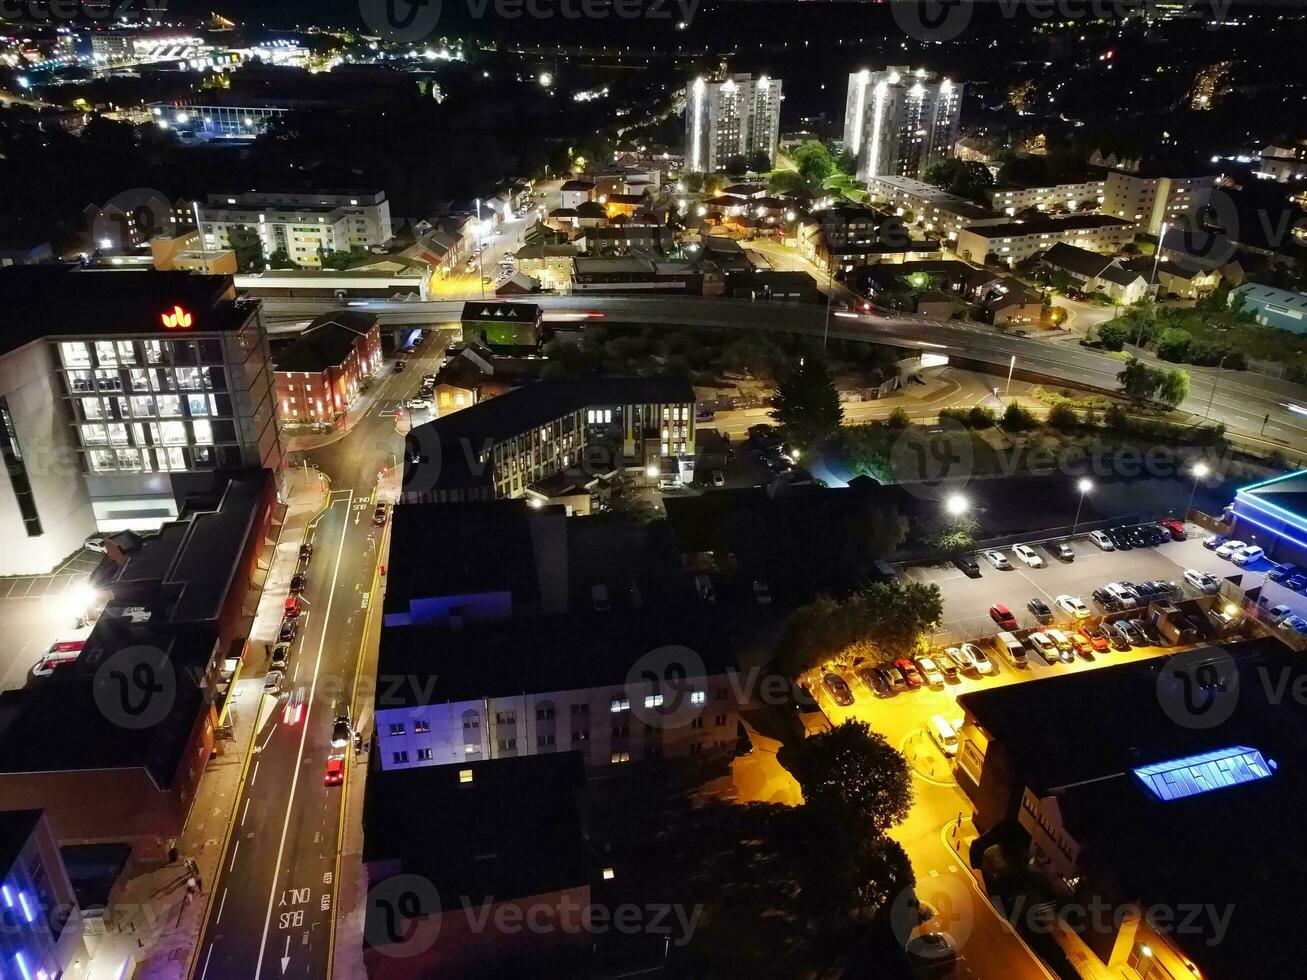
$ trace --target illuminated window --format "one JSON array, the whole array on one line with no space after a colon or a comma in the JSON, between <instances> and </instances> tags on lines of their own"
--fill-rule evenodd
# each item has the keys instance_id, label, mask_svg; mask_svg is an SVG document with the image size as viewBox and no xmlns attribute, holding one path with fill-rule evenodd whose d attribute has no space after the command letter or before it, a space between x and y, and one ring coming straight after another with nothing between
<instances>
[{"instance_id":1,"label":"illuminated window","mask_svg":"<svg viewBox=\"0 0 1307 980\"><path fill-rule=\"evenodd\" d=\"M197 420L192 422L194 434L194 439L197 444L204 445L212 444L213 441L211 424L207 421L201 420Z\"/></svg>"},{"instance_id":2,"label":"illuminated window","mask_svg":"<svg viewBox=\"0 0 1307 980\"><path fill-rule=\"evenodd\" d=\"M67 367L89 367L91 362L87 345L82 342L62 342L60 346L63 363Z\"/></svg>"},{"instance_id":3,"label":"illuminated window","mask_svg":"<svg viewBox=\"0 0 1307 980\"><path fill-rule=\"evenodd\" d=\"M652 708L662 706L664 699L663 693L646 695L644 702L644 706L647 708Z\"/></svg>"},{"instance_id":4,"label":"illuminated window","mask_svg":"<svg viewBox=\"0 0 1307 980\"><path fill-rule=\"evenodd\" d=\"M474 771L470 769L463 769L459 771L459 782L464 784L473 782L474 776Z\"/></svg>"},{"instance_id":5,"label":"illuminated window","mask_svg":"<svg viewBox=\"0 0 1307 980\"><path fill-rule=\"evenodd\" d=\"M611 700L610 713L619 713L630 709L629 699L625 696L620 697L616 697Z\"/></svg>"}]
</instances>

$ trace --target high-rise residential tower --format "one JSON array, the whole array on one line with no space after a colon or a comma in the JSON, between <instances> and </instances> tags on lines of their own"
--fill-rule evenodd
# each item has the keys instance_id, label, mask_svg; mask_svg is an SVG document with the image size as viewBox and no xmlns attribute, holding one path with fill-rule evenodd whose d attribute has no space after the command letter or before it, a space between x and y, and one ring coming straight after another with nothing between
<instances>
[{"instance_id":1,"label":"high-rise residential tower","mask_svg":"<svg viewBox=\"0 0 1307 980\"><path fill-rule=\"evenodd\" d=\"M856 159L856 177L864 183L877 176L923 177L928 167L948 157L956 139L963 86L921 69L912 70L904 66L892 66L880 71L863 70L849 75L845 114L844 145Z\"/></svg>"},{"instance_id":2,"label":"high-rise residential tower","mask_svg":"<svg viewBox=\"0 0 1307 980\"><path fill-rule=\"evenodd\" d=\"M732 75L720 81L697 78L689 83L686 90L686 169L691 172L711 173L723 167L733 155L748 156L757 151L765 153L770 161L775 158L778 141L782 81L764 76L755 79L750 73Z\"/></svg>"}]
</instances>

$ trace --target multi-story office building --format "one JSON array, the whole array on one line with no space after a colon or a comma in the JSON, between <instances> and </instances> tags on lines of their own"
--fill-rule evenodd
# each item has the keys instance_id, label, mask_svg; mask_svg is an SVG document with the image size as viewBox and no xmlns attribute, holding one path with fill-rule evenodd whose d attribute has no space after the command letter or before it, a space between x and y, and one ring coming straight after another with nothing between
<instances>
[{"instance_id":1,"label":"multi-story office building","mask_svg":"<svg viewBox=\"0 0 1307 980\"><path fill-rule=\"evenodd\" d=\"M1104 204L1104 179L1087 179L1037 187L993 187L985 190L985 194L991 208L1010 216L1023 211L1032 210L1052 212L1075 212L1096 211Z\"/></svg>"},{"instance_id":2,"label":"multi-story office building","mask_svg":"<svg viewBox=\"0 0 1307 980\"><path fill-rule=\"evenodd\" d=\"M265 258L282 251L299 266L320 269L325 253L365 249L382 244L393 236L389 204L383 191L346 191L315 193L250 193L209 195L208 202L195 205L195 218L206 249L229 248L241 232L258 234Z\"/></svg>"},{"instance_id":3,"label":"multi-story office building","mask_svg":"<svg viewBox=\"0 0 1307 980\"><path fill-rule=\"evenodd\" d=\"M734 669L720 625L708 613L667 615L650 607L636 612L609 611L600 629L579 628L574 617L562 616L451 631L437 627L404 626L383 628L378 661L378 689L394 692L376 712L377 749L382 770L445 765L571 750L580 751L589 770L664 756L730 752L735 745L738 704L732 677ZM677 683L653 681L655 672L637 669L656 650L667 650L684 674Z\"/></svg>"},{"instance_id":4,"label":"multi-story office building","mask_svg":"<svg viewBox=\"0 0 1307 980\"><path fill-rule=\"evenodd\" d=\"M1138 230L1133 222L1104 215L1088 214L1063 218L1041 218L1028 221L970 227L960 230L955 251L963 259L978 263L997 262L1010 267L1052 247L1059 242L1106 254L1115 253L1134 240Z\"/></svg>"},{"instance_id":5,"label":"multi-story office building","mask_svg":"<svg viewBox=\"0 0 1307 980\"><path fill-rule=\"evenodd\" d=\"M850 75L847 89L843 143L856 160L856 175L863 184L880 175L922 177L930 166L948 157L956 140L963 86L921 69L912 70L905 66L892 66L880 71L863 70Z\"/></svg>"},{"instance_id":6,"label":"multi-story office building","mask_svg":"<svg viewBox=\"0 0 1307 980\"><path fill-rule=\"evenodd\" d=\"M723 168L731 157L761 151L774 160L778 144L782 84L780 80L743 73L733 75L721 81L713 81L700 77L689 83L686 89L686 141L688 157L685 166L689 171L711 173Z\"/></svg>"},{"instance_id":7,"label":"multi-story office building","mask_svg":"<svg viewBox=\"0 0 1307 980\"><path fill-rule=\"evenodd\" d=\"M289 109L281 106L228 104L187 104L159 103L150 105L150 116L158 127L190 134L198 139L254 140L265 131L273 120L287 114Z\"/></svg>"},{"instance_id":8,"label":"multi-story office building","mask_svg":"<svg viewBox=\"0 0 1307 980\"><path fill-rule=\"evenodd\" d=\"M867 184L872 199L897 215L908 219L933 237L951 244L956 242L960 231L968 227L1007 223L1007 216L995 212L915 178L883 175L871 179Z\"/></svg>"},{"instance_id":9,"label":"multi-story office building","mask_svg":"<svg viewBox=\"0 0 1307 980\"><path fill-rule=\"evenodd\" d=\"M687 381L652 378L592 378L568 382L535 382L413 428L407 437L403 495L406 502L450 502L523 496L531 485L582 462L582 452L592 446L607 454L610 466L657 473L663 461L691 459L695 453L694 390Z\"/></svg>"},{"instance_id":10,"label":"multi-story office building","mask_svg":"<svg viewBox=\"0 0 1307 980\"><path fill-rule=\"evenodd\" d=\"M1173 227L1185 219L1193 217L1204 204L1207 196L1215 186L1214 176L1178 177L1142 172L1128 172L1113 169L1105 177L1102 213L1134 222L1141 232L1154 236L1159 235L1163 223Z\"/></svg>"},{"instance_id":11,"label":"multi-story office building","mask_svg":"<svg viewBox=\"0 0 1307 980\"><path fill-rule=\"evenodd\" d=\"M5 573L45 571L76 548L91 531L154 526L177 514L167 474L244 467L280 468L281 453L267 340L257 303L237 301L232 279L175 272L78 272L62 265L0 269L0 293L5 299L8 328L0 345L0 448L6 460L11 493L0 491L0 543L0 567Z\"/></svg>"}]
</instances>

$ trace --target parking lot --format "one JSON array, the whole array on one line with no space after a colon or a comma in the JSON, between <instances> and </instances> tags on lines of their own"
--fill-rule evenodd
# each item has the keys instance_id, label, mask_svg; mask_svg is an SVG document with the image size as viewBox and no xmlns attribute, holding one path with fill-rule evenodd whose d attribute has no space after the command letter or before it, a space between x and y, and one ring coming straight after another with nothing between
<instances>
[{"instance_id":1,"label":"parking lot","mask_svg":"<svg viewBox=\"0 0 1307 980\"><path fill-rule=\"evenodd\" d=\"M7 639L0 649L0 691L21 688L26 684L33 666L53 641L69 638L74 632L76 616L73 595L102 557L88 551L73 555L47 576L17 576L0 579L0 630Z\"/></svg>"},{"instance_id":2,"label":"parking lot","mask_svg":"<svg viewBox=\"0 0 1307 980\"><path fill-rule=\"evenodd\" d=\"M1070 541L1075 557L1073 562L1058 561L1041 546L1034 546L1045 566L1032 569L1018 560L1007 547L1000 549L1008 558L1011 570L999 570L979 555L980 576L972 579L951 562L927 566L904 566L898 572L912 581L938 584L945 602L942 629L931 641L939 645L993 636L996 627L987 610L996 602L1011 610L1022 630L1051 625L1066 627L1072 619L1054 605L1055 597L1065 594L1081 598L1097 614L1103 612L1089 598L1094 590L1111 581L1172 580L1181 584L1187 597L1200 593L1183 582L1184 569L1195 568L1222 578L1242 574L1244 588L1260 584L1269 565L1266 561L1244 569L1204 548L1201 542L1209 533L1188 524L1189 537L1183 541L1172 541L1150 548L1136 548L1126 551L1102 551L1083 536ZM1040 623L1026 604L1036 597L1054 609L1055 623Z\"/></svg>"}]
</instances>

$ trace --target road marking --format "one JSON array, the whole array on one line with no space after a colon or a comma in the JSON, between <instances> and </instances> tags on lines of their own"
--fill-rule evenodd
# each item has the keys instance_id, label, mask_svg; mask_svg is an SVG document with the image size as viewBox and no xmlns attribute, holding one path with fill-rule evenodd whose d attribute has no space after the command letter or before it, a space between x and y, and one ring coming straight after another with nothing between
<instances>
[{"instance_id":1,"label":"road marking","mask_svg":"<svg viewBox=\"0 0 1307 980\"><path fill-rule=\"evenodd\" d=\"M278 726L278 722L274 722L267 738L263 744L259 748L260 753L264 751L270 742L275 731Z\"/></svg>"},{"instance_id":2,"label":"road marking","mask_svg":"<svg viewBox=\"0 0 1307 980\"><path fill-rule=\"evenodd\" d=\"M249 807L252 799L247 796L244 808L243 807L242 816L240 821L240 825L243 826L246 817L248 813Z\"/></svg>"},{"instance_id":3,"label":"road marking","mask_svg":"<svg viewBox=\"0 0 1307 980\"><path fill-rule=\"evenodd\" d=\"M261 761L256 761L251 777L250 782L251 787L254 785L257 778L257 774L260 762Z\"/></svg>"},{"instance_id":4,"label":"road marking","mask_svg":"<svg viewBox=\"0 0 1307 980\"><path fill-rule=\"evenodd\" d=\"M213 951L213 943L211 943L208 950L202 972L200 976L200 980L203 980L207 974L208 965Z\"/></svg>"},{"instance_id":5,"label":"road marking","mask_svg":"<svg viewBox=\"0 0 1307 980\"><path fill-rule=\"evenodd\" d=\"M292 811L312 713L316 698L316 688L326 637L325 627L320 638L305 718L284 819L277 855L274 865L274 872L256 964L255 980L260 980L278 883ZM330 612L337 588L339 572L348 524L347 519L342 525L336 560L323 623L329 623ZM346 499L346 517L353 502L354 493L350 490Z\"/></svg>"},{"instance_id":6,"label":"road marking","mask_svg":"<svg viewBox=\"0 0 1307 980\"><path fill-rule=\"evenodd\" d=\"M241 842L240 838L238 839L234 848L233 848L231 860L229 864L229 872L233 869Z\"/></svg>"},{"instance_id":7,"label":"road marking","mask_svg":"<svg viewBox=\"0 0 1307 980\"><path fill-rule=\"evenodd\" d=\"M221 901L214 922L215 926L220 923L228 891L228 889L224 888Z\"/></svg>"}]
</instances>

